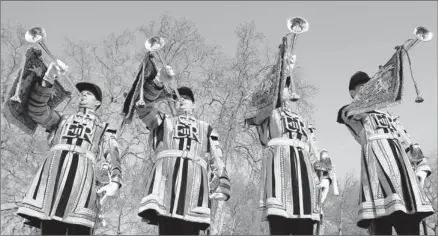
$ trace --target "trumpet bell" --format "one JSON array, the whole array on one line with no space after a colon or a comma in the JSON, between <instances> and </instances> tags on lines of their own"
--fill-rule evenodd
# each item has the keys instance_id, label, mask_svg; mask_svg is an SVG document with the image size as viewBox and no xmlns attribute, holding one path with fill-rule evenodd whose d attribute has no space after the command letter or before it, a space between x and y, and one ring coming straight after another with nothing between
<instances>
[{"instance_id":1,"label":"trumpet bell","mask_svg":"<svg viewBox=\"0 0 438 236\"><path fill-rule=\"evenodd\" d=\"M413 32L417 39L419 39L421 41L426 42L431 40L433 36L432 32L431 32L426 28L421 26L414 28L414 32Z\"/></svg>"},{"instance_id":2,"label":"trumpet bell","mask_svg":"<svg viewBox=\"0 0 438 236\"><path fill-rule=\"evenodd\" d=\"M301 17L294 17L287 20L287 27L290 31L292 33L298 34L303 33L309 30L309 25L308 21Z\"/></svg>"},{"instance_id":3,"label":"trumpet bell","mask_svg":"<svg viewBox=\"0 0 438 236\"><path fill-rule=\"evenodd\" d=\"M148 38L145 43L145 46L146 50L152 52L160 50L166 43L164 38L162 37L157 36L153 36L153 37Z\"/></svg>"},{"instance_id":4,"label":"trumpet bell","mask_svg":"<svg viewBox=\"0 0 438 236\"><path fill-rule=\"evenodd\" d=\"M41 41L45 38L47 37L47 35L45 29L40 27L36 27L29 29L25 34L25 40L28 42L33 43L37 43Z\"/></svg>"}]
</instances>

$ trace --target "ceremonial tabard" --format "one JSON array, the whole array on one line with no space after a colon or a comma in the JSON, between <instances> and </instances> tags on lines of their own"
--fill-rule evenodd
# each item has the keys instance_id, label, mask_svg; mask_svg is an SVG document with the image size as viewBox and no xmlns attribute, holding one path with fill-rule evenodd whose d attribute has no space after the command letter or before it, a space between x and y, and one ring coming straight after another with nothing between
<instances>
[{"instance_id":1,"label":"ceremonial tabard","mask_svg":"<svg viewBox=\"0 0 438 236\"><path fill-rule=\"evenodd\" d=\"M263 212L262 220L267 220L268 215L275 215L284 217L290 219L310 219L314 221L320 221L320 207L318 203L318 190L317 186L320 182L314 169L314 165L319 159L319 153L314 135L314 129L299 115L293 112L287 107L281 107L276 109L257 127L262 145L267 147L264 152L264 159L262 181L263 186L261 193L260 206ZM321 179L328 178L331 182L330 173L324 172Z\"/></svg>"},{"instance_id":2,"label":"ceremonial tabard","mask_svg":"<svg viewBox=\"0 0 438 236\"><path fill-rule=\"evenodd\" d=\"M368 228L370 224L371 220L392 214L396 211L400 211L416 216L421 219L433 214L433 209L424 191L419 185L415 172L425 170L430 176L430 169L425 158L419 160L411 157L410 147L413 143L405 129L399 123L398 118L386 112L376 110L348 116L350 106L344 106L339 110L337 122L345 125L356 140L361 146L361 185L359 195L359 203L360 207L357 225L362 228Z\"/></svg>"},{"instance_id":3,"label":"ceremonial tabard","mask_svg":"<svg viewBox=\"0 0 438 236\"><path fill-rule=\"evenodd\" d=\"M50 108L47 103L53 91L53 87L43 87L40 80L33 86L29 96L28 113L31 118L51 133L49 143L51 148L48 156L36 174L17 214L25 218L27 224L39 228L42 220L55 220L70 224L82 225L87 227L94 228L97 217L98 198L96 193L97 177L100 173L100 162L110 162L111 181L121 184L121 163L114 129L108 129L108 123L102 122L93 110L85 109L80 109L77 113L69 115L61 115L56 111Z\"/></svg>"},{"instance_id":4,"label":"ceremonial tabard","mask_svg":"<svg viewBox=\"0 0 438 236\"><path fill-rule=\"evenodd\" d=\"M144 99L146 106L136 108L139 117L150 131L149 144L154 153L152 158L154 163L146 183L146 195L142 200L138 215L150 224L158 225L160 217L170 217L201 224L199 229L204 230L209 227L211 219L211 201L209 197L210 189L217 193L224 193L228 200L230 196L230 182L222 157L222 151L220 146L218 133L206 122L199 120L192 116L183 115L175 116L162 113L157 110L154 102L159 96L163 89L155 83L152 76L148 76L144 84ZM210 186L209 170L219 182L214 186Z\"/></svg>"}]
</instances>

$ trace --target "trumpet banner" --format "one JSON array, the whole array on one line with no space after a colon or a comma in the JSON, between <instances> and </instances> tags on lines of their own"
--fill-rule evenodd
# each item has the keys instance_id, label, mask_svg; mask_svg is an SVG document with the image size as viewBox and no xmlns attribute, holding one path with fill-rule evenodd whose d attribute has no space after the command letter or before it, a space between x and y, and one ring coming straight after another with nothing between
<instances>
[{"instance_id":1,"label":"trumpet banner","mask_svg":"<svg viewBox=\"0 0 438 236\"><path fill-rule=\"evenodd\" d=\"M23 68L19 68L18 74L10 90L6 97L2 111L7 121L21 129L26 133L31 135L35 132L38 125L27 113L28 101L31 89L37 81L42 80L34 72L29 70L32 66L41 67L44 75L46 73L47 67L41 59L41 50L31 47L26 51ZM48 106L52 109L56 108L66 98L71 96L71 92L67 91L58 81L55 81L52 97L48 100ZM21 102L10 100L15 94L22 71L24 71L19 91L17 95L20 98Z\"/></svg>"},{"instance_id":2,"label":"trumpet banner","mask_svg":"<svg viewBox=\"0 0 438 236\"><path fill-rule=\"evenodd\" d=\"M402 52L403 48L399 47L396 52L392 57L379 71L376 75L361 88L351 104L347 116L371 111L387 107L398 104L402 102L403 88L404 81L403 74L403 56Z\"/></svg>"},{"instance_id":3,"label":"trumpet banner","mask_svg":"<svg viewBox=\"0 0 438 236\"><path fill-rule=\"evenodd\" d=\"M282 43L279 48L279 53L277 58L277 62L263 80L258 84L253 93L250 93L250 97L249 102L247 99L246 107L246 111L244 117L246 124L251 125L260 125L261 122L267 118L276 107L278 102L279 96L279 92L282 88L284 83L283 68L283 60L286 48L287 48L287 39L288 38L284 37Z\"/></svg>"},{"instance_id":4,"label":"trumpet banner","mask_svg":"<svg viewBox=\"0 0 438 236\"><path fill-rule=\"evenodd\" d=\"M143 98L139 98L141 89L143 89L141 86L141 78L143 70L143 63L145 63L144 72L144 82L154 79L157 74L157 67L152 55L148 52L147 52L139 67L139 71L133 84L130 91L125 99L123 108L123 112L124 117L122 122L122 126L125 124L131 124L135 108L135 105L138 100Z\"/></svg>"}]
</instances>

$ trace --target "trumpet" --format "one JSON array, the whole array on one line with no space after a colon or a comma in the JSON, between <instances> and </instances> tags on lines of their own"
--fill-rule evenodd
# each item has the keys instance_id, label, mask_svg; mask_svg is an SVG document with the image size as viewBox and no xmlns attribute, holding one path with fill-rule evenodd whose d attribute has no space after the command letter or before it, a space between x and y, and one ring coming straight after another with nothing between
<instances>
[{"instance_id":1,"label":"trumpet","mask_svg":"<svg viewBox=\"0 0 438 236\"><path fill-rule=\"evenodd\" d=\"M34 44L38 44L47 54L53 61L55 63L56 67L56 68L61 74L65 76L67 80L71 85L74 89L77 94L80 95L80 93L68 77L66 73L67 73L67 69L68 67L54 57L44 42L44 39L47 38L47 34L44 28L40 27L36 27L29 29L25 34L25 40L30 43Z\"/></svg>"},{"instance_id":2,"label":"trumpet","mask_svg":"<svg viewBox=\"0 0 438 236\"><path fill-rule=\"evenodd\" d=\"M153 36L148 38L147 38L144 45L146 50L151 53L154 52L157 54L159 59L163 65L163 66L168 74L170 74L170 73L167 69L167 64L163 59L160 53L159 54L159 50L163 48L166 43L165 38L157 36ZM171 87L170 89L168 84L164 84L165 88L170 95L172 90L173 90L179 101L181 97L177 89L175 88L174 83L171 83ZM141 98L136 104L137 107L144 107L145 103L143 99L143 89L141 89L140 92L140 96ZM142 71L141 84L143 88L144 80L144 72L146 64L147 63L143 62L143 67Z\"/></svg>"},{"instance_id":3,"label":"trumpet","mask_svg":"<svg viewBox=\"0 0 438 236\"><path fill-rule=\"evenodd\" d=\"M104 208L103 206L107 198L107 197L104 192L99 194L97 194L96 205L97 203L97 221L102 227L106 227L109 223L106 221L104 213L105 213ZM110 166L108 162L104 162L101 166L100 170L97 175L98 176L97 183L98 181L97 191L102 187L110 183L111 181Z\"/></svg>"},{"instance_id":4,"label":"trumpet","mask_svg":"<svg viewBox=\"0 0 438 236\"><path fill-rule=\"evenodd\" d=\"M407 51L409 50L421 41L422 42L426 42L430 41L433 37L433 33L427 29L428 28L421 26L419 26L414 29L413 33L415 37L416 38L409 39L401 46L397 46L396 49L400 48L398 47L403 47L405 52L408 56ZM420 91L414 78L411 70L411 77L413 81L417 96L415 100L416 103L421 103L425 100L424 99L421 95ZM408 59L410 63L409 55Z\"/></svg>"},{"instance_id":5,"label":"trumpet","mask_svg":"<svg viewBox=\"0 0 438 236\"><path fill-rule=\"evenodd\" d=\"M294 53L295 49L295 45L297 41L299 34L301 34L309 30L309 25L308 21L301 17L294 17L287 20L287 27L290 32L286 36L286 37L291 34L292 34L290 47L290 56L291 54L293 60L293 64L295 64L296 59L296 55ZM293 68L289 67L289 75L291 79L291 86L292 90L291 99L293 101L298 101L301 97L296 93L296 89L292 79L293 77L292 72L293 74Z\"/></svg>"}]
</instances>

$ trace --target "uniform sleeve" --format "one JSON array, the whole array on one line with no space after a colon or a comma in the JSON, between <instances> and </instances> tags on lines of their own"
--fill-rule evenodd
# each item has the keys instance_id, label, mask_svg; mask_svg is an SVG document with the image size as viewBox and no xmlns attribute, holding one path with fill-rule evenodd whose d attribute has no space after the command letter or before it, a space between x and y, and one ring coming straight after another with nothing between
<instances>
[{"instance_id":1,"label":"uniform sleeve","mask_svg":"<svg viewBox=\"0 0 438 236\"><path fill-rule=\"evenodd\" d=\"M61 115L56 111L51 109L47 104L52 95L53 91L53 87L43 87L38 81L31 90L28 102L28 115L37 123L45 128L49 132L50 132L56 129L61 119Z\"/></svg>"},{"instance_id":2,"label":"uniform sleeve","mask_svg":"<svg viewBox=\"0 0 438 236\"><path fill-rule=\"evenodd\" d=\"M145 81L143 88L144 92L144 96L143 98L147 106L141 108L137 107L136 108L138 115L142 122L146 125L148 129L152 130L159 126L164 118L164 114L161 114L157 109L154 102L157 99L164 88L164 86L157 83L155 79L150 81Z\"/></svg>"},{"instance_id":3,"label":"uniform sleeve","mask_svg":"<svg viewBox=\"0 0 438 236\"><path fill-rule=\"evenodd\" d=\"M209 125L208 138L208 150L210 154L210 158L209 163L211 171L214 177L212 178L218 178L218 186L214 189L213 189L215 193L222 193L227 196L227 201L230 197L231 187L230 182L225 165L222 159L223 157L222 150L220 146L218 133Z\"/></svg>"},{"instance_id":4,"label":"uniform sleeve","mask_svg":"<svg viewBox=\"0 0 438 236\"><path fill-rule=\"evenodd\" d=\"M267 144L270 138L269 126L270 124L270 119L269 117L265 119L261 124L256 126L257 131L259 135L259 139L261 143L263 146L267 146Z\"/></svg>"},{"instance_id":5,"label":"uniform sleeve","mask_svg":"<svg viewBox=\"0 0 438 236\"><path fill-rule=\"evenodd\" d=\"M416 172L421 171L426 171L428 177L431 173L431 169L425 156L424 156L420 147L418 144L413 142L409 134L406 130L400 123L398 117L395 117L393 122L398 136L401 144L408 156L414 169Z\"/></svg>"},{"instance_id":6,"label":"uniform sleeve","mask_svg":"<svg viewBox=\"0 0 438 236\"><path fill-rule=\"evenodd\" d=\"M312 165L317 161L319 160L320 153L317 144L315 134L315 128L312 124L308 124L308 136L310 151L310 161Z\"/></svg>"},{"instance_id":7,"label":"uniform sleeve","mask_svg":"<svg viewBox=\"0 0 438 236\"><path fill-rule=\"evenodd\" d=\"M363 113L351 115L349 116L347 115L349 110L349 105L346 105L342 107L338 112L337 122L341 124L347 124L353 122L357 122L366 117L367 115L367 113Z\"/></svg>"},{"instance_id":8,"label":"uniform sleeve","mask_svg":"<svg viewBox=\"0 0 438 236\"><path fill-rule=\"evenodd\" d=\"M338 111L337 122L340 124L344 124L355 139L357 141L360 143L362 142L360 135L360 133L363 129L363 124L362 126L361 120L367 116L369 114L365 113L351 116L347 116L348 112L348 105L347 105L343 107Z\"/></svg>"},{"instance_id":9,"label":"uniform sleeve","mask_svg":"<svg viewBox=\"0 0 438 236\"><path fill-rule=\"evenodd\" d=\"M122 185L122 172L120 152L116 134L116 131L111 129L107 129L104 134L104 137L103 154L108 163L109 163L110 167L111 182L114 182L119 183L119 187L123 186Z\"/></svg>"}]
</instances>

